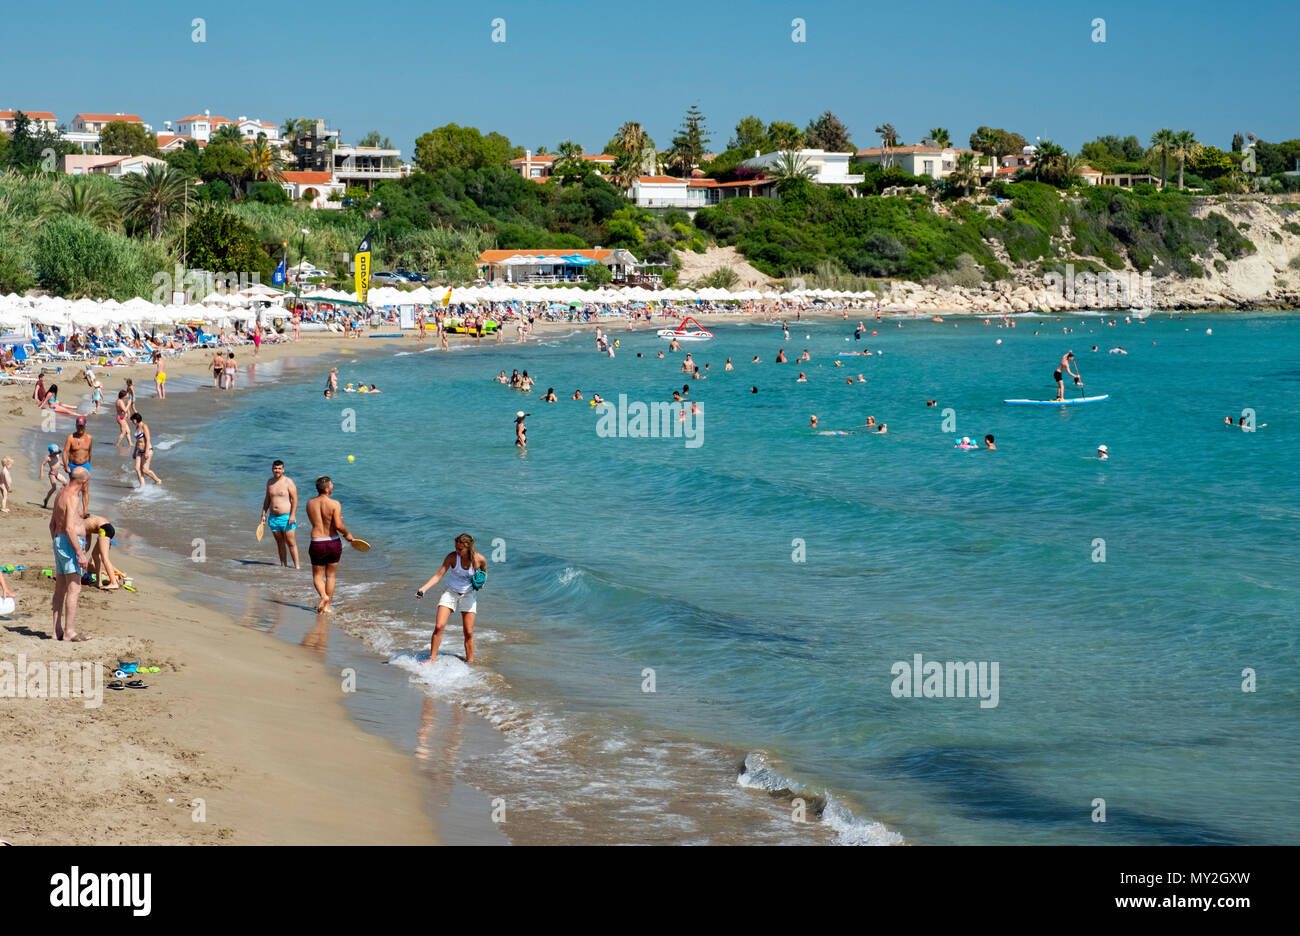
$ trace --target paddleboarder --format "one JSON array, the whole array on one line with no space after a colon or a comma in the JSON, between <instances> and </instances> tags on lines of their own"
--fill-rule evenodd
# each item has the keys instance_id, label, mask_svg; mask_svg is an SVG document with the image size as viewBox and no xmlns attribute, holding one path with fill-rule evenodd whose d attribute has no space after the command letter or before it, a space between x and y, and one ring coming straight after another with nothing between
<instances>
[{"instance_id":1,"label":"paddleboarder","mask_svg":"<svg viewBox=\"0 0 1300 936\"><path fill-rule=\"evenodd\" d=\"M1063 381L1063 373L1067 373L1072 376L1075 384L1080 386L1081 380L1072 351L1068 351L1063 357L1054 373L1053 377L1058 387L1057 401L1064 400L1065 388Z\"/></svg>"}]
</instances>

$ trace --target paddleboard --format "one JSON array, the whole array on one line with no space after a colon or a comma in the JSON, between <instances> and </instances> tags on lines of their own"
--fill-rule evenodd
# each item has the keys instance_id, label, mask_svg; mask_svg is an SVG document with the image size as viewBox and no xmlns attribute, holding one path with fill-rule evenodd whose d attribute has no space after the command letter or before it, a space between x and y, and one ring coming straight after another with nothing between
<instances>
[{"instance_id":1,"label":"paddleboard","mask_svg":"<svg viewBox=\"0 0 1300 936\"><path fill-rule=\"evenodd\" d=\"M370 551L371 547L369 543L362 539L353 537L351 544L355 549L361 552L366 552Z\"/></svg>"},{"instance_id":2,"label":"paddleboard","mask_svg":"<svg viewBox=\"0 0 1300 936\"><path fill-rule=\"evenodd\" d=\"M1017 405L1060 406L1084 404L1104 401L1109 399L1109 394L1096 396L1066 399L1062 400L1045 400L1011 399L1004 400L1004 404Z\"/></svg>"}]
</instances>

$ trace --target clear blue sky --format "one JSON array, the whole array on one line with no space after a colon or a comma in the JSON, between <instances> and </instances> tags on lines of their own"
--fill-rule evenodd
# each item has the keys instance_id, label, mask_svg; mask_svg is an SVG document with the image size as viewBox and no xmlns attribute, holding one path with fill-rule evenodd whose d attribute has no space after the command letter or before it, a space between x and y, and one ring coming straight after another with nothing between
<instances>
[{"instance_id":1,"label":"clear blue sky","mask_svg":"<svg viewBox=\"0 0 1300 936\"><path fill-rule=\"evenodd\" d=\"M1300 6L1284 2L1057 0L907 4L801 0L632 4L490 0L450 5L420 0L288 3L143 0L109 6L88 0L70 0L56 5L10 4L0 19L0 109L49 110L66 122L77 112L134 112L154 126L204 109L232 118L244 115L280 123L288 116L324 117L350 141L375 128L410 155L416 135L450 121L498 131L530 149L571 137L593 152L626 120L640 120L662 149L693 102L708 118L714 151L721 151L738 118L748 114L803 124L828 108L842 117L858 146L874 145L872 128L890 120L909 144L941 125L962 145L980 123L1054 140L1072 149L1102 133L1135 134L1144 141L1159 127L1194 130L1200 140L1227 148L1234 130L1272 141L1300 137L1300 57L1296 54ZM192 18L206 18L206 43L191 42ZM490 42L493 17L506 20L506 43ZM807 43L791 42L793 18L805 19ZM1091 42L1093 18L1106 20L1106 43Z\"/></svg>"}]
</instances>

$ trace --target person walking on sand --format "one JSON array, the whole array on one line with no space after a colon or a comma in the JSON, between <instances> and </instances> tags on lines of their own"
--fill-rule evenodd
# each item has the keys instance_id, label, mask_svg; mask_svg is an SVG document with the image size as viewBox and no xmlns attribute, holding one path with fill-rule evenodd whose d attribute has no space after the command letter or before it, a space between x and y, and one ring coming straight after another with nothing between
<instances>
[{"instance_id":1,"label":"person walking on sand","mask_svg":"<svg viewBox=\"0 0 1300 936\"><path fill-rule=\"evenodd\" d=\"M119 391L117 400L115 402L115 419L119 425L119 434L114 444L116 447L129 437L129 430L127 393L124 389Z\"/></svg>"},{"instance_id":2,"label":"person walking on sand","mask_svg":"<svg viewBox=\"0 0 1300 936\"><path fill-rule=\"evenodd\" d=\"M335 586L337 566L342 556L342 538L352 543L353 537L343 524L340 503L330 497L333 491L332 480L327 476L321 476L315 483L318 494L307 502L306 510L311 526L311 540L309 548L309 559L312 565L313 584L321 600L315 609L317 613L330 613Z\"/></svg>"},{"instance_id":3,"label":"person walking on sand","mask_svg":"<svg viewBox=\"0 0 1300 936\"><path fill-rule=\"evenodd\" d=\"M474 658L473 629L477 612L476 602L477 594L485 585L487 573L486 557L474 550L474 538L467 533L463 533L454 540L454 551L446 555L440 568L416 593L417 599L422 598L445 574L447 578L437 607L435 627L431 640L430 664L436 660L445 627L452 613L458 611L462 616L465 650L464 662L472 665Z\"/></svg>"},{"instance_id":4,"label":"person walking on sand","mask_svg":"<svg viewBox=\"0 0 1300 936\"><path fill-rule=\"evenodd\" d=\"M261 522L267 523L275 540L281 566L287 567L287 557L292 559L294 570L300 569L299 558L294 531L296 527L296 512L298 505L298 494L295 483L285 474L284 463L278 459L273 462L271 478L267 482L261 517Z\"/></svg>"},{"instance_id":5,"label":"person walking on sand","mask_svg":"<svg viewBox=\"0 0 1300 936\"><path fill-rule=\"evenodd\" d=\"M155 483L161 485L161 479L151 470L150 466L154 451L152 447L150 431L141 414L137 412L130 418L135 427L134 443L132 453L132 458L141 489L145 487L144 479L147 474Z\"/></svg>"},{"instance_id":6,"label":"person walking on sand","mask_svg":"<svg viewBox=\"0 0 1300 936\"><path fill-rule=\"evenodd\" d=\"M54 639L58 641L79 642L89 639L75 631L75 619L81 584L81 570L89 565L89 558L85 551L84 526L77 504L89 475L83 467L74 471L68 484L56 497L49 526L55 560L55 581L52 604Z\"/></svg>"},{"instance_id":7,"label":"person walking on sand","mask_svg":"<svg viewBox=\"0 0 1300 936\"><path fill-rule=\"evenodd\" d=\"M224 371L224 357L219 349L214 352L214 356L210 364L213 374L213 389L221 389L221 381Z\"/></svg>"},{"instance_id":8,"label":"person walking on sand","mask_svg":"<svg viewBox=\"0 0 1300 936\"><path fill-rule=\"evenodd\" d=\"M66 437L63 452L63 458L69 477L77 468L85 469L87 473L87 481L82 490L82 514L89 514L88 498L90 463L94 438L86 432L86 417L78 416L75 423L75 431Z\"/></svg>"},{"instance_id":9,"label":"person walking on sand","mask_svg":"<svg viewBox=\"0 0 1300 936\"><path fill-rule=\"evenodd\" d=\"M224 364L224 385L225 389L233 391L238 369L235 359L235 355L233 351L228 351Z\"/></svg>"},{"instance_id":10,"label":"person walking on sand","mask_svg":"<svg viewBox=\"0 0 1300 936\"><path fill-rule=\"evenodd\" d=\"M50 488L45 496L42 506L48 507L50 497L56 494L60 484L66 483L66 478L62 472L62 454L57 444L50 443L47 457L42 463L39 470L38 480L42 480L48 472Z\"/></svg>"},{"instance_id":11,"label":"person walking on sand","mask_svg":"<svg viewBox=\"0 0 1300 936\"><path fill-rule=\"evenodd\" d=\"M1058 395L1056 399L1059 401L1064 399L1065 387L1063 381L1063 373L1069 374L1078 386L1081 382L1081 378L1076 368L1074 355L1072 351L1068 351L1061 360L1053 375L1058 388Z\"/></svg>"}]
</instances>

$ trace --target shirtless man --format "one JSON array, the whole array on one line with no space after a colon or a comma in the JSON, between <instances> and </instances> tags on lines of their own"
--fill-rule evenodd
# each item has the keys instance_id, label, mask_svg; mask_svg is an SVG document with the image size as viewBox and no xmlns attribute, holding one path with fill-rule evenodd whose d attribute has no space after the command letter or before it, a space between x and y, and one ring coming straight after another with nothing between
<instances>
[{"instance_id":1,"label":"shirtless man","mask_svg":"<svg viewBox=\"0 0 1300 936\"><path fill-rule=\"evenodd\" d=\"M75 618L81 585L81 570L89 565L89 558L85 551L84 526L81 514L76 508L90 474L83 467L74 470L70 481L56 497L49 526L55 559L55 584L52 601L54 638L59 641L83 641L87 639L75 631Z\"/></svg>"},{"instance_id":2,"label":"shirtless man","mask_svg":"<svg viewBox=\"0 0 1300 936\"><path fill-rule=\"evenodd\" d=\"M682 364L682 373L693 373L696 367L696 366L692 358L692 354L688 351Z\"/></svg>"},{"instance_id":3,"label":"shirtless man","mask_svg":"<svg viewBox=\"0 0 1300 936\"><path fill-rule=\"evenodd\" d=\"M224 371L225 361L219 349L214 352L214 356L210 364L213 374L213 385L214 389L221 389L220 384Z\"/></svg>"},{"instance_id":4,"label":"shirtless man","mask_svg":"<svg viewBox=\"0 0 1300 936\"><path fill-rule=\"evenodd\" d=\"M296 512L298 505L298 494L294 482L285 475L283 461L275 460L272 466L272 476L267 483L260 521L267 523L275 539L281 565L287 567L286 552L292 560L295 571L300 568L298 551L294 534L296 527Z\"/></svg>"},{"instance_id":5,"label":"shirtless man","mask_svg":"<svg viewBox=\"0 0 1300 936\"><path fill-rule=\"evenodd\" d=\"M1072 376L1076 385L1081 383L1081 378L1075 367L1073 351L1068 351L1061 360L1053 376L1058 386L1058 393L1057 400L1063 400L1065 391L1063 380L1063 373L1067 373Z\"/></svg>"},{"instance_id":6,"label":"shirtless man","mask_svg":"<svg viewBox=\"0 0 1300 936\"><path fill-rule=\"evenodd\" d=\"M327 379L324 395L328 399L336 396L338 392L338 368L336 367L331 369Z\"/></svg>"},{"instance_id":7,"label":"shirtless man","mask_svg":"<svg viewBox=\"0 0 1300 936\"><path fill-rule=\"evenodd\" d=\"M85 469L87 480L81 491L82 507L82 514L89 513L88 502L89 474L93 437L85 431L86 421L85 416L77 416L74 433L68 435L65 440L63 456L67 472L70 476L75 469Z\"/></svg>"},{"instance_id":8,"label":"shirtless man","mask_svg":"<svg viewBox=\"0 0 1300 936\"><path fill-rule=\"evenodd\" d=\"M343 524L341 516L341 505L330 497L334 487L328 475L316 479L317 496L310 499L306 505L306 512L311 525L311 543L309 547L309 558L312 564L313 582L321 600L315 609L317 613L329 613L335 585L336 569L342 553L341 537L352 543L353 537Z\"/></svg>"}]
</instances>

